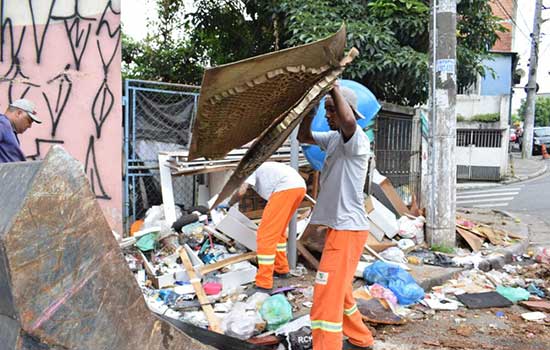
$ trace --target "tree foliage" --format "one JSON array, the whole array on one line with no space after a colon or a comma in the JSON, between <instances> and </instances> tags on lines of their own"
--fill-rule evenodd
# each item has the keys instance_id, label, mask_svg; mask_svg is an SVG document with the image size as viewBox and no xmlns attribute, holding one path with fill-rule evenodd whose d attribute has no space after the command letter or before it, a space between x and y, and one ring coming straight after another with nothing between
<instances>
[{"instance_id":1,"label":"tree foliage","mask_svg":"<svg viewBox=\"0 0 550 350\"><path fill-rule=\"evenodd\" d=\"M550 126L550 98L546 97L540 97L536 99L535 108L535 126ZM525 120L526 100L524 99L518 111L518 115L520 116L521 120Z\"/></svg>"},{"instance_id":2,"label":"tree foliage","mask_svg":"<svg viewBox=\"0 0 550 350\"><path fill-rule=\"evenodd\" d=\"M203 70L201 62L189 40L183 35L182 27L186 24L181 20L184 16L184 0L157 0L158 20L148 23L148 35L143 41L138 42L123 34L122 45L123 76L127 78L195 84L200 84Z\"/></svg>"},{"instance_id":3,"label":"tree foliage","mask_svg":"<svg viewBox=\"0 0 550 350\"><path fill-rule=\"evenodd\" d=\"M345 72L345 77L364 83L381 100L408 105L414 105L425 102L428 97L428 58L430 13L429 0L194 0L196 10L180 20L188 30L188 40L182 40L179 54L186 55L187 63L218 65L272 51L315 41L335 32L342 23L346 23L348 35L348 47L356 46L361 54ZM469 0L460 2L457 9L457 74L459 86L469 86L478 76L486 73L481 61L488 56L488 51L497 39L497 32L503 28L492 14L488 0ZM174 2L179 3L183 0L156 0L160 4ZM181 81L180 75L172 77L172 81ZM167 27L176 22L167 20ZM161 76L166 79L170 73ZM133 49L130 44L126 49ZM157 68L149 67L157 72ZM148 47L156 48L155 44Z\"/></svg>"}]
</instances>

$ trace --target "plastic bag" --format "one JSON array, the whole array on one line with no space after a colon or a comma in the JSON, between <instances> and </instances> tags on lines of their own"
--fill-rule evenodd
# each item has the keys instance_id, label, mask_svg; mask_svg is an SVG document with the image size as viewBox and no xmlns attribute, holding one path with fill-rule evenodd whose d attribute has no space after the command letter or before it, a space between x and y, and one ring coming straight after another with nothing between
<instances>
[{"instance_id":1,"label":"plastic bag","mask_svg":"<svg viewBox=\"0 0 550 350\"><path fill-rule=\"evenodd\" d=\"M535 260L540 263L550 263L550 248L548 248L538 247L535 253Z\"/></svg>"},{"instance_id":2,"label":"plastic bag","mask_svg":"<svg viewBox=\"0 0 550 350\"><path fill-rule=\"evenodd\" d=\"M258 315L256 313L250 314L246 312L246 305L241 302L237 302L234 306L230 313L223 318L221 325L222 330L226 335L245 340L250 338L253 336L257 323L261 322Z\"/></svg>"},{"instance_id":3,"label":"plastic bag","mask_svg":"<svg viewBox=\"0 0 550 350\"><path fill-rule=\"evenodd\" d=\"M518 288L499 286L496 288L496 292L512 302L516 303L516 302L524 300L528 300L530 296L530 293L526 290L522 288Z\"/></svg>"},{"instance_id":4,"label":"plastic bag","mask_svg":"<svg viewBox=\"0 0 550 350\"><path fill-rule=\"evenodd\" d=\"M380 256L389 261L395 262L398 263L406 263L407 261L404 252L400 249L396 247L390 247L380 253Z\"/></svg>"},{"instance_id":5,"label":"plastic bag","mask_svg":"<svg viewBox=\"0 0 550 350\"><path fill-rule=\"evenodd\" d=\"M419 302L424 296L424 291L416 282L410 274L398 266L390 263L385 263L381 261L377 261L366 268L363 274L364 280L371 284L377 283L391 290L397 298L400 305L409 305Z\"/></svg>"},{"instance_id":6,"label":"plastic bag","mask_svg":"<svg viewBox=\"0 0 550 350\"><path fill-rule=\"evenodd\" d=\"M267 322L267 330L274 330L290 321L292 318L292 307L286 299L283 294L278 294L268 298L263 304L260 310L261 317Z\"/></svg>"},{"instance_id":7,"label":"plastic bag","mask_svg":"<svg viewBox=\"0 0 550 350\"><path fill-rule=\"evenodd\" d=\"M397 298L393 292L379 284L375 283L369 287L369 291L370 293L373 297L386 300L392 304L395 305L398 303Z\"/></svg>"},{"instance_id":8,"label":"plastic bag","mask_svg":"<svg viewBox=\"0 0 550 350\"><path fill-rule=\"evenodd\" d=\"M423 216L419 216L414 219L410 219L410 218L406 216L402 216L398 221L399 226L399 230L398 234L403 238L413 239L416 243L420 243L424 241L424 227L425 219Z\"/></svg>"}]
</instances>

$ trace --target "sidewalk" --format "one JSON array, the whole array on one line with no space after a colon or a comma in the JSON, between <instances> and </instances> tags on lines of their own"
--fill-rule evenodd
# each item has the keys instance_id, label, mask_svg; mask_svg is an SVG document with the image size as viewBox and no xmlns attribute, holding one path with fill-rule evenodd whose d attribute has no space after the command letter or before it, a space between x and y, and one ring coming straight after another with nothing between
<instances>
[{"instance_id":1,"label":"sidewalk","mask_svg":"<svg viewBox=\"0 0 550 350\"><path fill-rule=\"evenodd\" d=\"M501 182L472 182L472 181L461 183L457 183L457 190L465 190L484 189L506 185L522 181L525 181L539 176L543 174L547 171L549 162L542 159L542 156L534 156L529 159L521 159L521 153L517 152L514 152L510 154L509 168L505 177Z\"/></svg>"}]
</instances>

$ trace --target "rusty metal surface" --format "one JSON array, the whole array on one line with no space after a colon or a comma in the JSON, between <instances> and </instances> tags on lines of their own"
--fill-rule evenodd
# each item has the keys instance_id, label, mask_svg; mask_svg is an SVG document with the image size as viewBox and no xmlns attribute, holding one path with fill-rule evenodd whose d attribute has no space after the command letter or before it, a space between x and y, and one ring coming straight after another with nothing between
<instances>
[{"instance_id":1,"label":"rusty metal surface","mask_svg":"<svg viewBox=\"0 0 550 350\"><path fill-rule=\"evenodd\" d=\"M296 104L311 88L325 77L338 63L344 52L346 37L345 27L343 26L336 34L314 43L279 51L210 69L204 73L196 120L194 125L189 157L189 161L202 156L210 159L221 158L230 151L251 141Z\"/></svg>"},{"instance_id":2,"label":"rusty metal surface","mask_svg":"<svg viewBox=\"0 0 550 350\"><path fill-rule=\"evenodd\" d=\"M139 349L155 350L182 349L209 349L152 315L146 305L140 290L122 255L84 174L82 165L66 153L62 148L54 147L32 175L31 166L24 163L9 165L21 169L21 178L27 186L18 186L14 189L4 189L4 182L0 182L0 194L11 192L10 206L19 208L11 219L4 215L0 220L3 228L0 235L0 269L4 269L0 275L0 284L13 299L0 308L0 343L3 349L118 349L122 350ZM0 178L7 175L14 176L18 171L0 164ZM17 334L17 340L13 340L13 334Z\"/></svg>"},{"instance_id":3,"label":"rusty metal surface","mask_svg":"<svg viewBox=\"0 0 550 350\"><path fill-rule=\"evenodd\" d=\"M258 137L239 163L236 169L224 186L213 206L216 206L229 196L265 161L280 147L289 136L293 129L298 126L304 117L318 104L321 99L332 87L344 70L346 65L349 64L358 53L354 48L348 56L344 58L337 68L332 69L318 82L288 111L279 118L267 129Z\"/></svg>"}]
</instances>

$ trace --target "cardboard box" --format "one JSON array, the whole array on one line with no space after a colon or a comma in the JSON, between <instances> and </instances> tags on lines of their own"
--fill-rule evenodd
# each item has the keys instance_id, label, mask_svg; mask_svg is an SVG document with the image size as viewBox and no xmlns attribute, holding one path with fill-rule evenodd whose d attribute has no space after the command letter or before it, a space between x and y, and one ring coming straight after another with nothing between
<instances>
[{"instance_id":1,"label":"cardboard box","mask_svg":"<svg viewBox=\"0 0 550 350\"><path fill-rule=\"evenodd\" d=\"M390 180L386 177L382 175L376 170L374 170L372 181L372 188L371 186L372 193L381 203L400 217L404 215L410 213L407 207L401 198L396 191Z\"/></svg>"}]
</instances>

